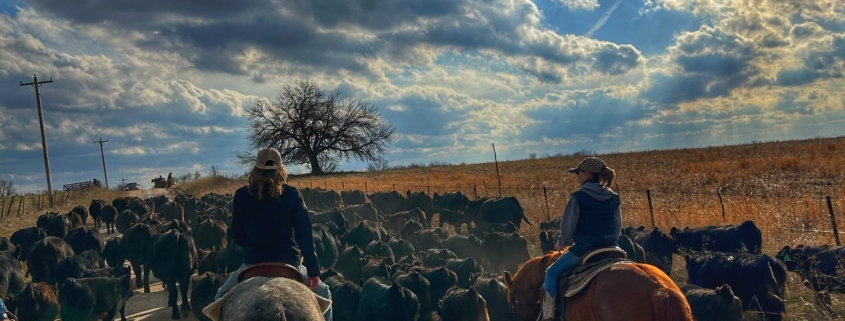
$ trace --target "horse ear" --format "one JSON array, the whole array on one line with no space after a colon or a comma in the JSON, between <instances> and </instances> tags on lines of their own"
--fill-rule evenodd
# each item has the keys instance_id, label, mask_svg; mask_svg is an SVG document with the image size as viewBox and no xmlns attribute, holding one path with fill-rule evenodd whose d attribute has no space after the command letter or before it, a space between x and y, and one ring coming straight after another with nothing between
<instances>
[{"instance_id":1,"label":"horse ear","mask_svg":"<svg viewBox=\"0 0 845 321\"><path fill-rule=\"evenodd\" d=\"M511 274L507 271L505 271L504 274L505 281L508 288L511 288L513 281L512 283L512 278Z\"/></svg>"}]
</instances>

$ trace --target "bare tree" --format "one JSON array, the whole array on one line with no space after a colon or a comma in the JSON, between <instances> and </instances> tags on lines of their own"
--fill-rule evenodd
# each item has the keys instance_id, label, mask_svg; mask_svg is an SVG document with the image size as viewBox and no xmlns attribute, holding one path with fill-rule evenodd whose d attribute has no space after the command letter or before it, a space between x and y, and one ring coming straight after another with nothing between
<instances>
[{"instance_id":1,"label":"bare tree","mask_svg":"<svg viewBox=\"0 0 845 321\"><path fill-rule=\"evenodd\" d=\"M395 131L393 125L382 119L377 107L370 102L357 100L347 97L339 90L324 91L312 81L298 81L293 85L285 85L274 103L264 100L258 100L247 112L250 122L250 132L248 138L251 151L271 147L278 149L282 155L284 163L292 165L305 164L309 166L312 174L321 174L339 169L339 161L354 159L362 161L374 161L381 158ZM244 166L252 167L255 154L248 151L234 151L236 161Z\"/></svg>"},{"instance_id":2,"label":"bare tree","mask_svg":"<svg viewBox=\"0 0 845 321\"><path fill-rule=\"evenodd\" d=\"M5 197L10 196L16 193L16 189L14 186L14 182L10 180L6 180L0 179L0 197Z\"/></svg>"},{"instance_id":3,"label":"bare tree","mask_svg":"<svg viewBox=\"0 0 845 321\"><path fill-rule=\"evenodd\" d=\"M212 177L215 177L220 176L221 173L219 169L216 165L212 165L210 169L209 175Z\"/></svg>"},{"instance_id":4,"label":"bare tree","mask_svg":"<svg viewBox=\"0 0 845 321\"><path fill-rule=\"evenodd\" d=\"M193 173L193 179L196 180L200 178L201 178L201 174L198 170Z\"/></svg>"}]
</instances>

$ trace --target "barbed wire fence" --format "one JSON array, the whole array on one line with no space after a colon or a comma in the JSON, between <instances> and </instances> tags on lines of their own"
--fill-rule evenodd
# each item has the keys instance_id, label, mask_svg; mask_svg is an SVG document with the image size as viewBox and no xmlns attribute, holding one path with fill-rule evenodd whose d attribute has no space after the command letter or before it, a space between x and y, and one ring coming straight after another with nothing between
<instances>
[{"instance_id":1,"label":"barbed wire fence","mask_svg":"<svg viewBox=\"0 0 845 321\"><path fill-rule=\"evenodd\" d=\"M750 219L764 232L774 233L783 232L812 235L801 238L809 241L821 239L830 243L841 245L837 214L843 211L843 199L817 193L813 196L782 193L741 192L735 191L727 192L720 188L710 191L674 189L619 189L618 185L613 187L622 199L621 208L625 224L635 226L657 227L668 233L672 227L738 224ZM471 199L493 196L516 196L528 216L535 220L547 221L562 215L570 194L576 190L574 182L555 187L539 185L517 186L503 186L499 188L495 182L483 181L479 184L428 184L424 181L419 184L372 182L349 182L342 180L297 180L290 183L300 188L318 188L328 190L361 190L368 195L377 191L396 191L401 193L422 191L429 195L453 192L461 192Z\"/></svg>"}]
</instances>

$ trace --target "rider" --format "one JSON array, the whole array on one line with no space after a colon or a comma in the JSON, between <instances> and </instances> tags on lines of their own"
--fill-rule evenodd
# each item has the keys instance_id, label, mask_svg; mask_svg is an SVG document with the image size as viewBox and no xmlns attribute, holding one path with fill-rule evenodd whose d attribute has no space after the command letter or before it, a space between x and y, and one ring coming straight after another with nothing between
<instances>
[{"instance_id":1,"label":"rider","mask_svg":"<svg viewBox=\"0 0 845 321\"><path fill-rule=\"evenodd\" d=\"M303 275L304 280L307 274L307 286L318 295L331 301L331 296L328 286L319 279L320 270L313 240L311 220L299 191L286 183L287 173L282 161L280 153L274 148L260 150L257 156L256 164L249 177L249 184L237 190L234 196L231 232L235 242L244 249L245 258L242 266L231 274L219 290L215 299L219 299L228 291L238 283L238 274L248 266L266 262L281 262L297 267ZM327 321L333 319L331 306L324 315Z\"/></svg>"},{"instance_id":2,"label":"rider","mask_svg":"<svg viewBox=\"0 0 845 321\"><path fill-rule=\"evenodd\" d=\"M544 287L545 292L541 320L550 320L554 318L558 277L564 272L580 264L582 256L591 251L599 248L617 245L617 240L621 233L621 221L620 200L618 194L609 189L615 178L615 171L607 166L603 160L595 157L589 157L582 160L576 168L572 168L568 171L577 175L577 181L581 186L578 192L572 193L562 217L560 235L555 245L555 250L562 250L570 241L574 240L575 244L563 255L546 269Z\"/></svg>"}]
</instances>

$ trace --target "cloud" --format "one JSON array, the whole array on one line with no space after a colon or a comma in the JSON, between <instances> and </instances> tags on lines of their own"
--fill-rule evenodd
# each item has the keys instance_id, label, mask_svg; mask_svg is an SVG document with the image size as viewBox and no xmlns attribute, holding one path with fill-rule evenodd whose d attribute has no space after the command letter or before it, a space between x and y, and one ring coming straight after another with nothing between
<instances>
[{"instance_id":1,"label":"cloud","mask_svg":"<svg viewBox=\"0 0 845 321\"><path fill-rule=\"evenodd\" d=\"M754 44L738 35L726 33L718 27L703 26L696 32L685 32L678 36L676 44L668 49L671 58L681 69L678 73L670 74L660 72L654 73L649 80L651 86L641 94L651 101L666 104L673 104L695 100L701 98L710 98L728 95L735 88L748 82L759 71L750 63L757 53Z\"/></svg>"},{"instance_id":2,"label":"cloud","mask_svg":"<svg viewBox=\"0 0 845 321\"><path fill-rule=\"evenodd\" d=\"M625 72L640 63L640 53L634 48L616 49L621 45L570 35L561 35L540 25L542 15L534 3L528 0L394 1L375 6L362 3L331 0L306 1L292 0L279 2L250 1L228 12L229 5L210 5L215 9L185 10L187 6L164 3L155 9L147 9L129 4L92 1L70 5L63 2L34 0L30 3L37 10L82 24L95 25L105 21L123 30L130 30L140 34L131 44L143 51L175 52L198 70L223 72L235 75L261 74L260 70L270 66L285 66L289 69L314 70L332 74L347 72L377 79L384 77L375 62L382 60L401 65L431 65L439 52L446 49L473 50L492 50L515 60L517 64L544 64L555 68L557 76L544 80L561 79L561 71L575 68L590 69L592 65L605 66L614 64L614 68L598 68L598 72ZM526 71L538 77L545 76L526 66ZM147 5L159 6L156 2Z\"/></svg>"}]
</instances>

